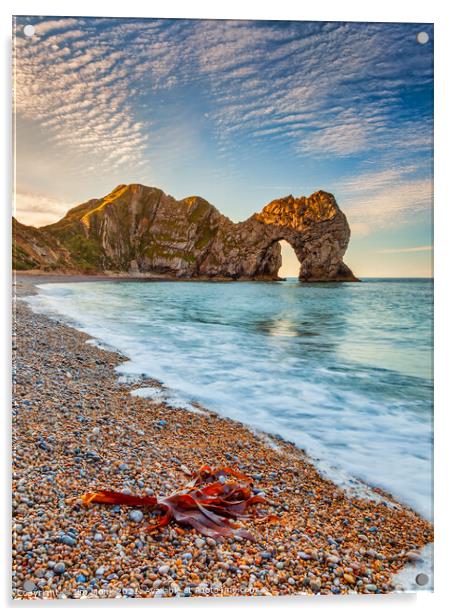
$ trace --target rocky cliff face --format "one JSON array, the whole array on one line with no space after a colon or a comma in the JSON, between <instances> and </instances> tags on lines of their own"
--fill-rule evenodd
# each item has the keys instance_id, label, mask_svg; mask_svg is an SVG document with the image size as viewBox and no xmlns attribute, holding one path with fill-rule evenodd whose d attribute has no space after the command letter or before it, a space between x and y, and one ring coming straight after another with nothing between
<instances>
[{"instance_id":1,"label":"rocky cliff face","mask_svg":"<svg viewBox=\"0 0 452 616\"><path fill-rule=\"evenodd\" d=\"M281 260L280 240L284 239L293 247L300 262L300 281L357 280L342 260L351 234L347 221L331 194L319 191L307 198L290 196L271 202L258 214L241 223L234 223L201 197L189 197L179 201L157 189L135 184L119 186L103 199L94 199L72 209L59 222L38 229L15 222L13 242L13 261L16 269L57 269L65 271L126 273L130 275L158 274L186 278L206 277L240 279L277 279Z\"/></svg>"},{"instance_id":2,"label":"rocky cliff face","mask_svg":"<svg viewBox=\"0 0 452 616\"><path fill-rule=\"evenodd\" d=\"M13 234L13 245L12 250L13 264L13 268L17 270L41 269L54 270L75 267L72 261L71 256L65 247L60 244L55 238L40 229L22 224L13 218L12 230Z\"/></svg>"}]
</instances>

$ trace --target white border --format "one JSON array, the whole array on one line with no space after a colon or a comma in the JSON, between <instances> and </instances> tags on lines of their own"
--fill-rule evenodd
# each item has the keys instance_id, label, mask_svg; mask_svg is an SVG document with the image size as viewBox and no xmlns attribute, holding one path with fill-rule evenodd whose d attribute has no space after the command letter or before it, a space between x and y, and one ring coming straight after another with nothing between
<instances>
[{"instance_id":1,"label":"white border","mask_svg":"<svg viewBox=\"0 0 452 616\"><path fill-rule=\"evenodd\" d=\"M338 616L352 612L380 613L383 609L388 615L408 611L411 615L442 614L449 602L447 594L452 580L452 552L450 524L451 513L450 448L451 404L447 389L451 362L449 349L451 312L450 291L452 286L450 280L452 229L449 181L451 162L448 154L452 141L450 117L452 110L450 67L452 32L451 3L439 0L417 1L379 0L373 3L349 0L318 0L308 3L292 0L260 3L243 0L231 0L222 4L204 0L176 1L167 0L141 1L131 0L115 4L94 0L62 1L54 0L3 0L0 19L2 59L0 66L1 102L2 108L0 134L4 136L1 152L3 174L3 205L1 253L2 311L3 315L1 332L3 359L0 390L3 394L4 451L10 452L9 405L10 378L9 367L10 279L10 218L12 158L11 121L11 14L147 17L189 17L251 19L290 19L328 21L435 22L435 320L435 593L402 596L290 598L267 599L163 600L114 601L107 603L96 601L50 602L9 602L10 584L10 553L5 547L0 551L3 582L0 587L2 602L7 609L59 609L66 607L76 611L139 608L179 612L183 609L184 615L215 610L215 614L250 611L270 613L283 608L287 614L294 614L304 609L322 614L333 612ZM10 463L8 454L1 456L5 489L2 500L2 530L5 534L2 546L9 546Z\"/></svg>"}]
</instances>

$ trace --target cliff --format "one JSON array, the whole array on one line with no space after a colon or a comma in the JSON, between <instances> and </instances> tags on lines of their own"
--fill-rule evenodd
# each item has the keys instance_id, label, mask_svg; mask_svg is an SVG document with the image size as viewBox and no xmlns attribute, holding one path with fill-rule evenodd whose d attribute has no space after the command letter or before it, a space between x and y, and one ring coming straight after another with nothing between
<instances>
[{"instance_id":1,"label":"cliff","mask_svg":"<svg viewBox=\"0 0 452 616\"><path fill-rule=\"evenodd\" d=\"M291 243L300 262L300 281L357 280L342 259L348 244L350 232L346 218L331 194L320 190L309 197L294 198L290 196L272 201L259 213L240 223L234 223L201 197L193 196L178 201L161 190L136 184L119 186L104 198L91 200L72 209L59 222L40 228L29 227L14 220L13 235L13 268L72 271L90 273L125 273L129 275L158 274L181 278L277 279L281 260L280 239Z\"/></svg>"}]
</instances>

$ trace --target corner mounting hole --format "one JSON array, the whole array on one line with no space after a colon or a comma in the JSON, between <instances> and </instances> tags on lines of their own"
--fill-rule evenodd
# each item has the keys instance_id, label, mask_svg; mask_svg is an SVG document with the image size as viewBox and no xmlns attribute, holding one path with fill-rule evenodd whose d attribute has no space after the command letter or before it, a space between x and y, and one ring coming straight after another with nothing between
<instances>
[{"instance_id":1,"label":"corner mounting hole","mask_svg":"<svg viewBox=\"0 0 452 616\"><path fill-rule=\"evenodd\" d=\"M423 31L421 32L420 32L416 35L416 39L419 44L426 44L429 40L429 36L427 32Z\"/></svg>"},{"instance_id":2,"label":"corner mounting hole","mask_svg":"<svg viewBox=\"0 0 452 616\"><path fill-rule=\"evenodd\" d=\"M23 28L24 35L28 37L32 37L35 33L35 28L33 25L29 24Z\"/></svg>"},{"instance_id":3,"label":"corner mounting hole","mask_svg":"<svg viewBox=\"0 0 452 616\"><path fill-rule=\"evenodd\" d=\"M422 586L426 585L428 583L429 579L428 575L427 575L424 573L420 573L416 576L415 580L417 584L417 585Z\"/></svg>"}]
</instances>

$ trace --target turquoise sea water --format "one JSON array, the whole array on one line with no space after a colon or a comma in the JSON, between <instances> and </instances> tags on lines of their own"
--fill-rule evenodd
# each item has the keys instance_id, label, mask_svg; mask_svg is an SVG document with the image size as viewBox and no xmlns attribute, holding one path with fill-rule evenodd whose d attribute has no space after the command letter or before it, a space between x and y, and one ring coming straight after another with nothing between
<instances>
[{"instance_id":1,"label":"turquoise sea water","mask_svg":"<svg viewBox=\"0 0 452 616\"><path fill-rule=\"evenodd\" d=\"M301 284L295 279L274 283L248 282L226 283L190 282L103 282L40 284L40 294L29 299L35 310L62 315L93 337L116 348L131 359L118 369L125 374L146 374L159 380L168 388L170 401L176 405L194 402L265 431L282 435L315 456L318 466L334 476L353 476L388 490L427 517L432 517L432 356L433 284L431 280L409 279L372 279L357 283Z\"/></svg>"}]
</instances>

